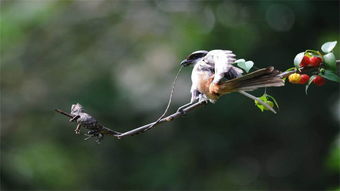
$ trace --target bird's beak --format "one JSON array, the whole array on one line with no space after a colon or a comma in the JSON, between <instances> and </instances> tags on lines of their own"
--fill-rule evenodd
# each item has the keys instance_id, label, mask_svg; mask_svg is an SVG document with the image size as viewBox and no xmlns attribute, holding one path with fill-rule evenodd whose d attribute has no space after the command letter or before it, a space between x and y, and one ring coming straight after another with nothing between
<instances>
[{"instance_id":1,"label":"bird's beak","mask_svg":"<svg viewBox=\"0 0 340 191\"><path fill-rule=\"evenodd\" d=\"M184 61L181 61L180 65L185 67L191 65L192 63L186 59L182 60Z\"/></svg>"}]
</instances>

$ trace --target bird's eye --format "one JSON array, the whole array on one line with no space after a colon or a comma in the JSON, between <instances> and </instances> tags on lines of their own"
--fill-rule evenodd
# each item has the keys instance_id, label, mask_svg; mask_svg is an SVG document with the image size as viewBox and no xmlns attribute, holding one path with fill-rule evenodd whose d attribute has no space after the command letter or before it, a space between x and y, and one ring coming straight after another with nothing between
<instances>
[{"instance_id":1,"label":"bird's eye","mask_svg":"<svg viewBox=\"0 0 340 191\"><path fill-rule=\"evenodd\" d=\"M198 51L194 52L187 57L187 60L193 60L204 57L207 53L207 51Z\"/></svg>"}]
</instances>

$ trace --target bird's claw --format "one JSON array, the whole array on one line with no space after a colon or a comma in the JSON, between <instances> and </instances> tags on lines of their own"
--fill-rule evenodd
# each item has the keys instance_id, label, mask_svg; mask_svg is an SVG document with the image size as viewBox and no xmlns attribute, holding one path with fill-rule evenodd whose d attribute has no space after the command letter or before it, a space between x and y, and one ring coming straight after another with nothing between
<instances>
[{"instance_id":1,"label":"bird's claw","mask_svg":"<svg viewBox=\"0 0 340 191\"><path fill-rule=\"evenodd\" d=\"M73 130L75 131L75 134L80 134L80 130L78 129Z\"/></svg>"},{"instance_id":2,"label":"bird's claw","mask_svg":"<svg viewBox=\"0 0 340 191\"><path fill-rule=\"evenodd\" d=\"M97 138L96 139L96 141L99 145L102 140L103 140L104 136L104 135L96 130L90 130L92 131L88 131L88 133L84 135L87 136L84 140L87 140L93 137Z\"/></svg>"}]
</instances>

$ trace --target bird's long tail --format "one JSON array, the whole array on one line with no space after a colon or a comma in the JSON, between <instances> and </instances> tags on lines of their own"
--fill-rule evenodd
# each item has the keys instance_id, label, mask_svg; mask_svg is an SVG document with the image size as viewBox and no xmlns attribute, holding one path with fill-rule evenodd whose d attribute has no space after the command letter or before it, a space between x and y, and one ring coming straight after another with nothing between
<instances>
[{"instance_id":1,"label":"bird's long tail","mask_svg":"<svg viewBox=\"0 0 340 191\"><path fill-rule=\"evenodd\" d=\"M209 89L213 93L217 94L222 95L233 92L240 91L252 91L259 88L268 87L277 87L284 86L284 81L280 75L280 71L273 69L275 68L271 66L266 68L260 69L242 76L231 80L229 80L219 83L219 85L215 84L212 84Z\"/></svg>"}]
</instances>

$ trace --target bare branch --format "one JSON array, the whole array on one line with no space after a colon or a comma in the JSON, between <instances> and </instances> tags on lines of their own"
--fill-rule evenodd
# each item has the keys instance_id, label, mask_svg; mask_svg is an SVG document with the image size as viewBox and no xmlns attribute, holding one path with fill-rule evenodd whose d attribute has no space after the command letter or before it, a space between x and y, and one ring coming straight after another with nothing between
<instances>
[{"instance_id":1,"label":"bare branch","mask_svg":"<svg viewBox=\"0 0 340 191\"><path fill-rule=\"evenodd\" d=\"M182 112L176 112L166 117L165 117L158 121L158 123L154 122L137 128L131 130L120 134L121 135L117 135L118 138L121 138L129 135L133 135L138 134L142 132L145 132L145 130L148 130L150 126L155 126L165 122L169 122L184 115L189 112L198 107L204 105L208 103L207 101L201 101L194 104L189 107L185 108Z\"/></svg>"},{"instance_id":2,"label":"bare branch","mask_svg":"<svg viewBox=\"0 0 340 191\"><path fill-rule=\"evenodd\" d=\"M122 138L126 136L130 136L138 134L146 131L150 129L150 127L156 126L160 124L165 122L169 122L184 115L198 107L204 105L208 103L207 101L201 101L199 102L194 104L189 107L185 108L184 110L180 112L176 112L168 116L161 119L157 122L150 123L133 129L126 132L115 134L111 132L116 132L108 128L107 127L103 128L103 134L108 134L113 135L113 136L118 138L118 139ZM72 115L65 112L59 109L56 109L55 111L68 117L70 118L74 117Z\"/></svg>"},{"instance_id":3,"label":"bare branch","mask_svg":"<svg viewBox=\"0 0 340 191\"><path fill-rule=\"evenodd\" d=\"M55 111L70 118L73 118L74 116L59 109L55 109Z\"/></svg>"}]
</instances>

